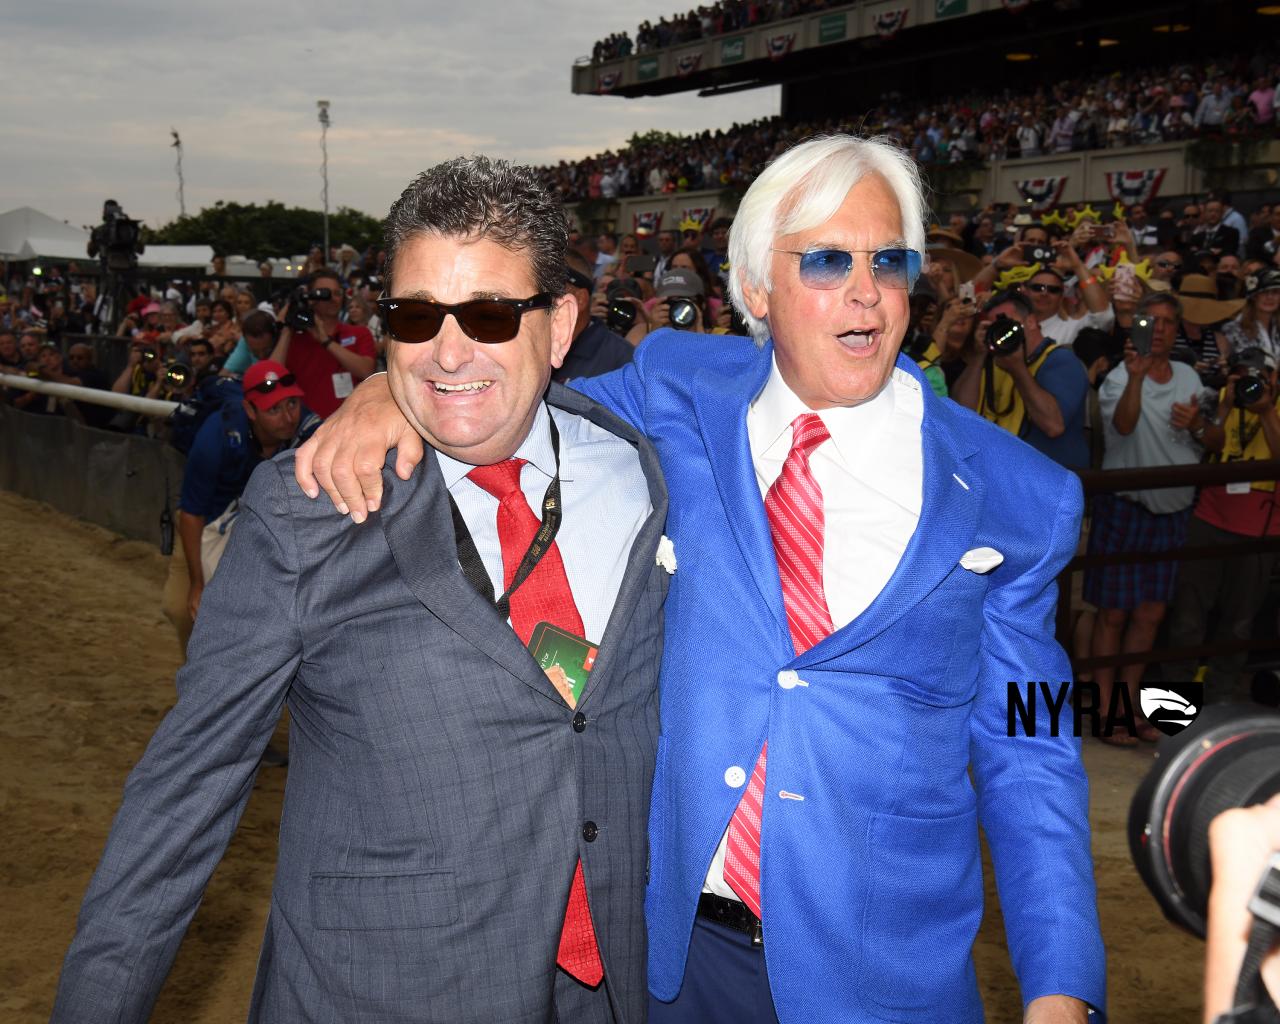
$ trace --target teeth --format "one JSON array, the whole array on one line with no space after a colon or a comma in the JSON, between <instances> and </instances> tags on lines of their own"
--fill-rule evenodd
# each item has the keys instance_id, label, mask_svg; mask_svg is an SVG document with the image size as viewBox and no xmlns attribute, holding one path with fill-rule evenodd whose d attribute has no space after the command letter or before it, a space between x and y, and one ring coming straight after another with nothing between
<instances>
[{"instance_id":1,"label":"teeth","mask_svg":"<svg viewBox=\"0 0 1280 1024\"><path fill-rule=\"evenodd\" d=\"M483 381L474 381L457 384L448 384L440 382L434 382L434 386L437 392L443 393L473 392L482 390L488 387L493 381L485 380Z\"/></svg>"}]
</instances>

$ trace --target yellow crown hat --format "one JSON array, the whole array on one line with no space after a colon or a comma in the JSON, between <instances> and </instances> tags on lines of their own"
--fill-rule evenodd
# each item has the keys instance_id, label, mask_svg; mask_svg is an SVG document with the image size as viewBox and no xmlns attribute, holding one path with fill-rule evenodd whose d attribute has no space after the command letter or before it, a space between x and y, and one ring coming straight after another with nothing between
<instances>
[{"instance_id":1,"label":"yellow crown hat","mask_svg":"<svg viewBox=\"0 0 1280 1024\"><path fill-rule=\"evenodd\" d=\"M1130 259L1127 251L1122 251L1119 258L1114 265L1102 265L1097 268L1098 274L1105 280L1111 280L1119 266L1132 265L1136 276L1145 282L1150 281L1152 270L1150 257L1145 258L1135 265Z\"/></svg>"},{"instance_id":2,"label":"yellow crown hat","mask_svg":"<svg viewBox=\"0 0 1280 1024\"><path fill-rule=\"evenodd\" d=\"M1093 208L1091 204L1087 204L1083 209L1073 214L1070 220L1070 227L1073 231L1084 219L1089 219L1099 223L1101 222L1101 216L1099 212Z\"/></svg>"},{"instance_id":3,"label":"yellow crown hat","mask_svg":"<svg viewBox=\"0 0 1280 1024\"><path fill-rule=\"evenodd\" d=\"M703 232L703 222L693 218L686 218L679 223L678 227L681 232L690 231Z\"/></svg>"},{"instance_id":4,"label":"yellow crown hat","mask_svg":"<svg viewBox=\"0 0 1280 1024\"><path fill-rule=\"evenodd\" d=\"M1007 269L993 282L993 286L996 291L1001 291L1028 280L1043 269L1042 265L1038 262L1030 265L1018 266Z\"/></svg>"},{"instance_id":5,"label":"yellow crown hat","mask_svg":"<svg viewBox=\"0 0 1280 1024\"><path fill-rule=\"evenodd\" d=\"M1064 230L1069 230L1071 226L1066 217L1059 210L1055 210L1051 213L1041 218L1041 222L1045 227L1056 226Z\"/></svg>"}]
</instances>

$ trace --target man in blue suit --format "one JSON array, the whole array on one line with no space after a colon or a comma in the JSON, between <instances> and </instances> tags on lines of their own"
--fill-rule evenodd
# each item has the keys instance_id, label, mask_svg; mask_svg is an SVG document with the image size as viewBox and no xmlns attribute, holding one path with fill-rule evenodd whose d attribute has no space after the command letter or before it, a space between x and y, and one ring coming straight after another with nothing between
<instances>
[{"instance_id":1,"label":"man in blue suit","mask_svg":"<svg viewBox=\"0 0 1280 1024\"><path fill-rule=\"evenodd\" d=\"M1027 1022L1081 1022L1104 1003L1104 960L1090 857L1086 780L1073 738L1006 736L1008 682L1068 679L1069 663L1054 639L1055 577L1077 545L1082 496L1077 479L1020 441L933 393L911 361L897 354L908 322L908 297L923 251L924 206L915 165L897 149L879 142L834 135L806 142L775 160L744 196L730 239L731 293L753 340L659 332L643 342L631 366L578 385L651 437L668 481L671 584L661 679L661 727L650 823L651 866L648 893L650 1020L661 1022L979 1022L983 1015L971 956L984 902L977 826L988 836ZM398 443L402 473L416 460L416 447L375 382L299 461L298 482L314 497L317 477L343 512L377 505L380 482L355 467L380 464L383 440Z\"/></svg>"}]
</instances>

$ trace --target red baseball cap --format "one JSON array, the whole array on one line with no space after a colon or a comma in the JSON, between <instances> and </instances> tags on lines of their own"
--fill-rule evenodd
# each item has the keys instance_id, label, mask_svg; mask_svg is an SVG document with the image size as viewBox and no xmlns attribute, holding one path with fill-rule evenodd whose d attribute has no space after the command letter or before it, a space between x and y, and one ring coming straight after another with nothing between
<instances>
[{"instance_id":1,"label":"red baseball cap","mask_svg":"<svg viewBox=\"0 0 1280 1024\"><path fill-rule=\"evenodd\" d=\"M270 409L283 399L290 397L302 398L304 394L301 388L297 386L295 375L284 366L274 360L261 360L250 367L245 373L243 379L244 397L258 408L264 410Z\"/></svg>"}]
</instances>

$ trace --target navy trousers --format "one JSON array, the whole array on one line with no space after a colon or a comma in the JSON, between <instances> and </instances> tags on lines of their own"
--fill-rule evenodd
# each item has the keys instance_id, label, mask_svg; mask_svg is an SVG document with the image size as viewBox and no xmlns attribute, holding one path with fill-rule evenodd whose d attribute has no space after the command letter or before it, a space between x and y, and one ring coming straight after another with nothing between
<instances>
[{"instance_id":1,"label":"navy trousers","mask_svg":"<svg viewBox=\"0 0 1280 1024\"><path fill-rule=\"evenodd\" d=\"M697 916L692 933L687 964L681 989L674 1002L662 1002L650 996L648 1024L778 1024L767 977L763 950L753 947L750 936Z\"/></svg>"}]
</instances>

